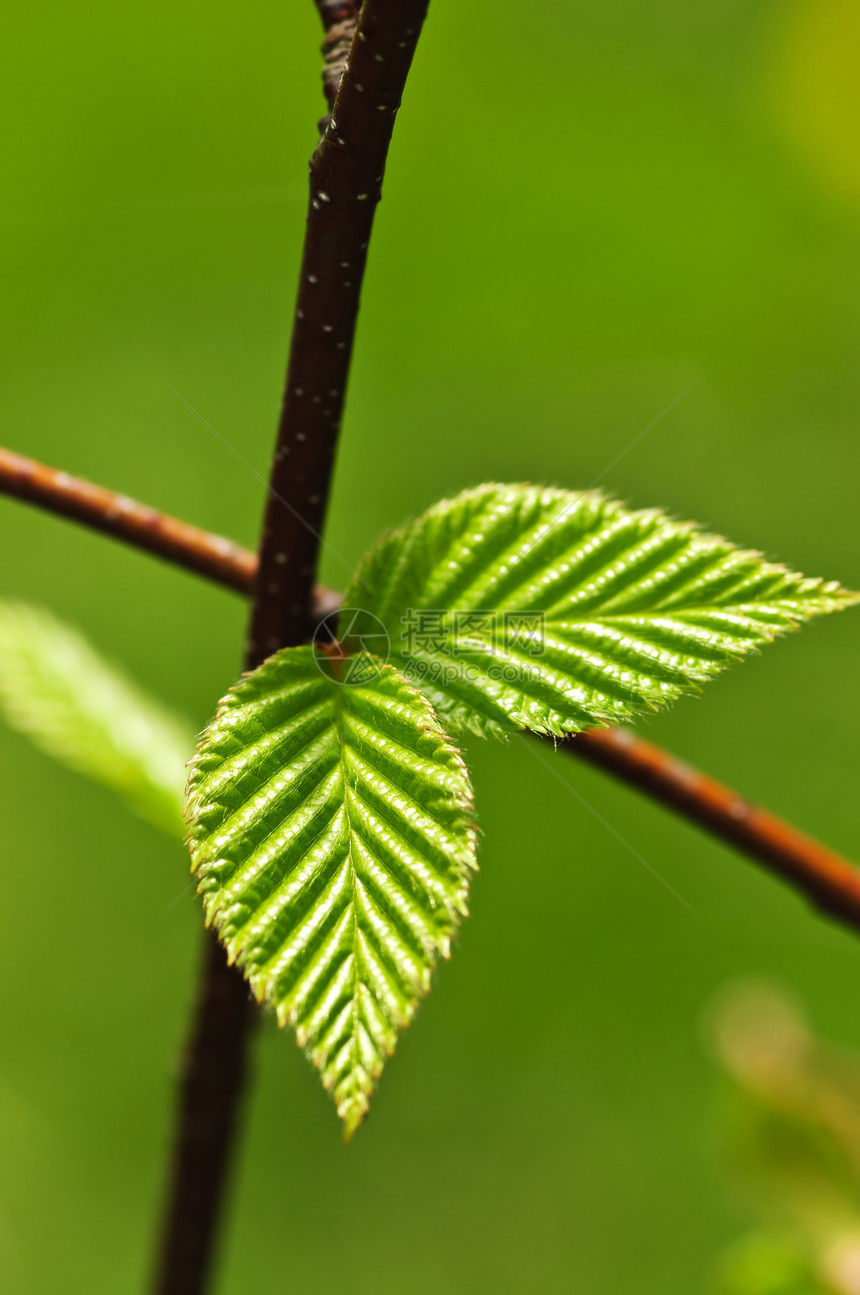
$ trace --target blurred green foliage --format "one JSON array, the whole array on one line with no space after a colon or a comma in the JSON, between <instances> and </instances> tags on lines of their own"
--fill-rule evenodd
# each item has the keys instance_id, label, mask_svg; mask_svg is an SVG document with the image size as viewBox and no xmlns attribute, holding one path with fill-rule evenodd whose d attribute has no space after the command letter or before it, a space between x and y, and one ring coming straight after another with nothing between
<instances>
[{"instance_id":1,"label":"blurred green foliage","mask_svg":"<svg viewBox=\"0 0 860 1295\"><path fill-rule=\"evenodd\" d=\"M347 557L432 500L488 478L588 486L693 379L697 384L601 482L636 506L660 505L809 572L858 588L856 303L860 292L853 81L837 74L857 43L852 0L578 5L434 2L397 129L371 257L328 538ZM726 1192L707 1135L718 1085L699 1036L702 1006L726 977L754 972L787 981L828 1036L860 1045L856 1000L860 945L729 851L593 771L559 764L560 772L694 907L694 917L528 753L476 744L468 751L485 833L468 927L385 1077L370 1124L346 1151L318 1081L287 1037L264 1030L224 1247L219 1295L258 1289L464 1295L477 1289L691 1295L748 1215ZM305 167L321 108L313 5L155 3L141 11L102 4L20 6L9 16L2 55L7 199L3 206L2 415L9 445L253 544L262 508L261 487L163 386L168 381L265 475L271 449L303 223ZM111 800L2 731L4 835L0 1114L0 1273L15 1295L112 1295L139 1290L158 1207L175 1069L199 950L199 917L182 852ZM651 736L849 853L856 852L857 619L845 615L796 637L646 726ZM67 524L1 500L2 595L43 603L78 626L149 689L203 726L237 671L245 612L241 600ZM345 574L328 555L323 577L341 585Z\"/></svg>"},{"instance_id":2,"label":"blurred green foliage","mask_svg":"<svg viewBox=\"0 0 860 1295\"><path fill-rule=\"evenodd\" d=\"M729 1252L719 1280L720 1295L855 1295L860 1287L860 1053L839 1049L814 1037L796 1007L783 995L763 986L742 986L725 995L715 1015L717 1055L735 1083L726 1144L745 1195L762 1222L762 1228Z\"/></svg>"},{"instance_id":3,"label":"blurred green foliage","mask_svg":"<svg viewBox=\"0 0 860 1295\"><path fill-rule=\"evenodd\" d=\"M195 748L194 736L186 723L143 692L75 630L43 608L0 600L0 713L12 727L29 736L35 745L71 768L112 789L133 809L176 840L185 840L182 806L186 778L185 767Z\"/></svg>"}]
</instances>

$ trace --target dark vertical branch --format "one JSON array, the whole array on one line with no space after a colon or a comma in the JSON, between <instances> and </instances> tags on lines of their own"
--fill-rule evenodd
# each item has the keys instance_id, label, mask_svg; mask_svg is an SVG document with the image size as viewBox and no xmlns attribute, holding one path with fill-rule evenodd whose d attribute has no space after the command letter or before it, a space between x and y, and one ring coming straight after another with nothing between
<instances>
[{"instance_id":1,"label":"dark vertical branch","mask_svg":"<svg viewBox=\"0 0 860 1295\"><path fill-rule=\"evenodd\" d=\"M368 245L395 117L427 7L427 0L365 0L331 115L310 164L310 192L306 234L289 360L261 547L257 589L260 593L252 618L252 658L260 660L284 644L305 641L312 628L309 607L336 443L339 434Z\"/></svg>"},{"instance_id":2,"label":"dark vertical branch","mask_svg":"<svg viewBox=\"0 0 860 1295\"><path fill-rule=\"evenodd\" d=\"M202 1295L208 1287L215 1250L217 1224L225 1186L248 1063L248 1040L257 1011L239 969L228 965L223 949L213 931L207 931L189 1037L182 1065L169 1191L154 1286L157 1295Z\"/></svg>"},{"instance_id":3,"label":"dark vertical branch","mask_svg":"<svg viewBox=\"0 0 860 1295\"><path fill-rule=\"evenodd\" d=\"M428 0L364 0L342 74L337 59L354 18L351 11L339 19L347 28L334 36L334 15L352 6L317 0L327 29L325 88L335 103L311 162L309 209L284 397L262 534L245 666L251 670L278 649L304 642L312 627L313 585L348 374L367 250L394 122ZM255 1014L243 978L210 934L181 1087L172 1175L155 1289L158 1295L202 1295L206 1288L245 1076L248 1041Z\"/></svg>"}]
</instances>

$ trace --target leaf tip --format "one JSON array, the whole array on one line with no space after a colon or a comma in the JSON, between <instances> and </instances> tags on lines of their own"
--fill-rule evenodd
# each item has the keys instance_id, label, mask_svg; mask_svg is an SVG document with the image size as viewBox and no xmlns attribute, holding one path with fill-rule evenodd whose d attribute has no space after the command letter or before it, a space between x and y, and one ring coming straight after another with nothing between
<instances>
[{"instance_id":1,"label":"leaf tip","mask_svg":"<svg viewBox=\"0 0 860 1295\"><path fill-rule=\"evenodd\" d=\"M351 1141L355 1133L364 1121L368 1113L369 1104L366 1098L352 1098L339 1109L338 1113L342 1120L343 1126L343 1140L346 1145Z\"/></svg>"}]
</instances>

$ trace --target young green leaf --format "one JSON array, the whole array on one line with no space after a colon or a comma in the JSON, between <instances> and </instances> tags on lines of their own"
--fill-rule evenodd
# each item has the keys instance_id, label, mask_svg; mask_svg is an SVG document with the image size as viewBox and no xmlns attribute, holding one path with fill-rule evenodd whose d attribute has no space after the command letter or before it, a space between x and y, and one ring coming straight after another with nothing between
<instances>
[{"instance_id":1,"label":"young green leaf","mask_svg":"<svg viewBox=\"0 0 860 1295\"><path fill-rule=\"evenodd\" d=\"M857 599L836 584L807 579L655 510L632 512L597 493L490 484L443 501L409 525L382 538L364 559L347 593L338 634L349 651L384 625L391 639L390 661L427 695L440 715L455 728L483 735L526 729L559 735L626 720L693 690L729 664L811 617L842 608Z\"/></svg>"},{"instance_id":2,"label":"young green leaf","mask_svg":"<svg viewBox=\"0 0 860 1295\"><path fill-rule=\"evenodd\" d=\"M183 837L182 798L186 763L195 745L193 729L137 687L117 667L103 658L78 632L43 609L24 604L0 601L0 706L9 724L28 735L33 743L72 768L115 790L131 807L173 837Z\"/></svg>"},{"instance_id":3,"label":"young green leaf","mask_svg":"<svg viewBox=\"0 0 860 1295\"><path fill-rule=\"evenodd\" d=\"M386 1058L428 987L437 952L447 957L451 937L466 908L469 873L474 864L471 790L463 762L440 728L428 702L393 669L367 655L333 663L310 647L283 650L243 679L222 702L191 766L187 805L191 854L208 917L259 999L273 1006L280 1024L290 1023L333 1095L348 1137L361 1121Z\"/></svg>"}]
</instances>

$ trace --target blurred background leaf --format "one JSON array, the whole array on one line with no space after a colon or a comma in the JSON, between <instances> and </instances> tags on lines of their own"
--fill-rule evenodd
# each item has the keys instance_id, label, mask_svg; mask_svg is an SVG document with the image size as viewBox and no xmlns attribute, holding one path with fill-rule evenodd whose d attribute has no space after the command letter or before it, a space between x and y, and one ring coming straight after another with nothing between
<instances>
[{"instance_id":1,"label":"blurred background leaf","mask_svg":"<svg viewBox=\"0 0 860 1295\"><path fill-rule=\"evenodd\" d=\"M720 1275L718 1289L720 1295L833 1295L833 1287L822 1285L815 1270L812 1255L790 1234L763 1232L753 1234L734 1248L726 1258Z\"/></svg>"},{"instance_id":2,"label":"blurred background leaf","mask_svg":"<svg viewBox=\"0 0 860 1295\"><path fill-rule=\"evenodd\" d=\"M724 996L714 1016L713 1031L718 1058L735 1083L729 1146L747 1200L769 1230L754 1235L731 1254L725 1268L725 1295L774 1295L778 1292L832 1292L836 1295L855 1295L860 1289L860 1054L832 1047L812 1035L798 1008L783 994L764 986L743 986Z\"/></svg>"},{"instance_id":3,"label":"blurred background leaf","mask_svg":"<svg viewBox=\"0 0 860 1295\"><path fill-rule=\"evenodd\" d=\"M0 600L0 708L9 725L30 737L34 744L66 765L116 791L131 808L181 842L185 834L182 808L187 763L194 751L195 737L192 728L136 687L118 668L104 659L80 634L43 608Z\"/></svg>"},{"instance_id":4,"label":"blurred background leaf","mask_svg":"<svg viewBox=\"0 0 860 1295\"><path fill-rule=\"evenodd\" d=\"M856 67L847 7L802 0L582 4L434 1L398 122L369 267L328 538L352 564L382 529L480 480L534 480L579 490L594 480L696 378L697 384L600 482L635 507L658 505L807 572L860 588L857 539L859 215L796 139L785 49L801 72L819 47L789 38L795 22L818 22ZM596 1295L691 1295L750 1216L726 1194L707 1142L716 1082L698 1035L702 1006L727 978L756 974L790 985L827 1036L860 1047L860 945L730 851L589 768L563 775L697 911L694 918L527 750L473 743L467 752L481 814L480 868L460 946L386 1073L369 1126L347 1151L305 1059L273 1028L262 1032L218 1295L291 1285L327 1295L348 1286L359 1295L425 1295L565 1289ZM303 225L306 166L320 112L318 19L311 2L218 7L154 0L145 10L48 2L9 13L1 55L7 197L0 211L4 284L0 399L9 445L253 545L262 512L261 487L162 385L167 380L264 475L272 447ZM100 792L1 730L6 925L0 951L0 1272L15 1295L138 1292L157 1212L176 1065L199 952L199 911L180 850ZM845 615L808 629L643 728L653 738L856 858L857 619ZM1 596L47 605L201 730L237 673L247 610L240 599L59 520L0 499ZM806 129L820 144L834 94L847 139L859 134L851 95L807 67ZM436 451L416 473L413 447L432 439ZM323 578L342 588L346 573L327 557ZM357 1274L357 1249L387 1260ZM534 1046L510 1048L526 1017Z\"/></svg>"}]
</instances>

